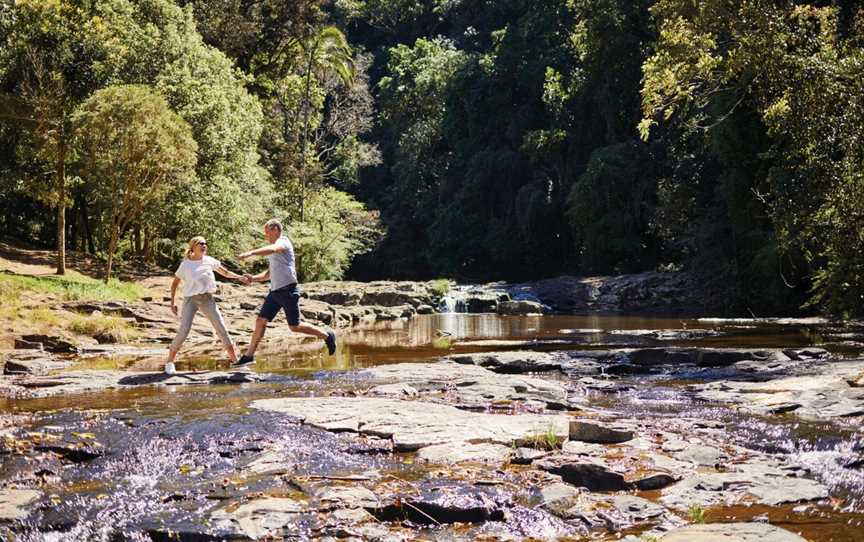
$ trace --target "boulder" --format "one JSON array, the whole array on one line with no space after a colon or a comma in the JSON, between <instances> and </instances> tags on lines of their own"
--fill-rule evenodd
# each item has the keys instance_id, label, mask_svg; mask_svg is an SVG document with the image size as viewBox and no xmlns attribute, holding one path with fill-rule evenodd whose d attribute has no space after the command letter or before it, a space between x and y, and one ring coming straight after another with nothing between
<instances>
[{"instance_id":1,"label":"boulder","mask_svg":"<svg viewBox=\"0 0 864 542\"><path fill-rule=\"evenodd\" d=\"M34 348L53 353L78 353L78 346L61 337L38 334L25 334L15 340L15 348L26 349Z\"/></svg>"},{"instance_id":2,"label":"boulder","mask_svg":"<svg viewBox=\"0 0 864 542\"><path fill-rule=\"evenodd\" d=\"M618 491L626 489L629 485L621 474L613 471L601 462L590 458L572 458L557 456L537 460L532 464L539 469L561 476L564 481L577 487L584 487L590 491Z\"/></svg>"},{"instance_id":3,"label":"boulder","mask_svg":"<svg viewBox=\"0 0 864 542\"><path fill-rule=\"evenodd\" d=\"M490 489L465 486L443 485L430 488L415 496L403 497L384 507L368 510L381 521L393 521L406 520L420 524L471 523L503 521L505 517L505 505L510 504Z\"/></svg>"},{"instance_id":4,"label":"boulder","mask_svg":"<svg viewBox=\"0 0 864 542\"><path fill-rule=\"evenodd\" d=\"M541 314L548 312L548 307L538 302L523 300L517 301L502 301L497 303L496 310L497 314L510 315Z\"/></svg>"},{"instance_id":5,"label":"boulder","mask_svg":"<svg viewBox=\"0 0 864 542\"><path fill-rule=\"evenodd\" d=\"M613 444L626 442L633 439L633 432L628 430L616 429L592 423L580 421L571 421L569 427L569 438L573 440L591 443L608 444Z\"/></svg>"}]
</instances>

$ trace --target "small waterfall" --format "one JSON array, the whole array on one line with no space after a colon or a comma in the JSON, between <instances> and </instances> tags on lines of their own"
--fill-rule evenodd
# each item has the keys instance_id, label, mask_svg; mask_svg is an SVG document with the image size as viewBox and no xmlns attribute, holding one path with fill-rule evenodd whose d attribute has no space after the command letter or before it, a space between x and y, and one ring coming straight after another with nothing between
<instances>
[{"instance_id":1,"label":"small waterfall","mask_svg":"<svg viewBox=\"0 0 864 542\"><path fill-rule=\"evenodd\" d=\"M439 303L438 310L441 313L467 313L468 311L467 297L468 297L467 287L463 286L454 286L442 297Z\"/></svg>"}]
</instances>

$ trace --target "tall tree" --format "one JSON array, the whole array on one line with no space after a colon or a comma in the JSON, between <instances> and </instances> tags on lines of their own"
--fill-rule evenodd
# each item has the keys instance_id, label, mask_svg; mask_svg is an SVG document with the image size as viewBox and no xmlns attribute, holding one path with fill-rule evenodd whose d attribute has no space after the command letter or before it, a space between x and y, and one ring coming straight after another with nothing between
<instances>
[{"instance_id":1,"label":"tall tree","mask_svg":"<svg viewBox=\"0 0 864 542\"><path fill-rule=\"evenodd\" d=\"M86 3L64 0L41 1L37 0L4 0L0 6L0 93L0 119L28 128L29 136L22 139L21 151L27 155L27 162L41 164L38 172L28 176L33 195L56 210L57 274L65 274L65 256L65 213L68 198L67 165L70 158L70 116L74 108L100 84L92 65L103 54L98 38L98 20L92 18Z\"/></svg>"},{"instance_id":2,"label":"tall tree","mask_svg":"<svg viewBox=\"0 0 864 542\"><path fill-rule=\"evenodd\" d=\"M642 131L645 137L655 128L675 127L703 155L725 156L721 188L741 196L744 201L728 208L731 224L744 224L737 237L739 245L759 230L732 214L748 207L770 219L768 241L741 262L750 274L765 261L773 262L773 282L812 283L811 303L835 314L860 314L864 285L864 265L859 257L864 247L864 223L861 218L864 207L864 155L860 129L864 122L864 77L864 10L842 2L824 7L802 2L740 1L710 1L692 5L665 0L656 3L652 9L661 30L655 53L645 64ZM742 146L737 143L746 132L757 133L762 144ZM747 163L746 172L735 167Z\"/></svg>"},{"instance_id":3,"label":"tall tree","mask_svg":"<svg viewBox=\"0 0 864 542\"><path fill-rule=\"evenodd\" d=\"M305 218L306 194L309 183L307 170L310 121L312 110L311 92L314 78L323 81L329 74L336 74L346 86L350 86L355 76L354 63L351 49L344 35L339 29L333 26L323 26L304 39L298 42L298 47L302 56L304 81L302 111L303 115L303 124L301 140L301 161L300 208L299 217L302 222Z\"/></svg>"},{"instance_id":4,"label":"tall tree","mask_svg":"<svg viewBox=\"0 0 864 542\"><path fill-rule=\"evenodd\" d=\"M111 84L150 84L190 126L199 149L195 178L174 186L165 206L148 210L147 220L141 221L148 238L175 240L205 233L213 240L209 250L217 255L233 255L235 247L252 242L252 236L272 207L272 189L267 173L259 164L258 144L262 131L262 108L259 100L247 90L248 76L238 71L230 58L201 39L191 8L182 9L169 0L102 0L98 5L105 35L109 37L110 57L99 66Z\"/></svg>"},{"instance_id":5,"label":"tall tree","mask_svg":"<svg viewBox=\"0 0 864 542\"><path fill-rule=\"evenodd\" d=\"M173 112L163 98L145 85L112 86L98 91L76 111L74 117L88 181L109 205L110 235L105 281L110 279L115 252L121 235L131 223L140 217L149 207L161 204L172 187L194 176L197 147L189 125L180 116Z\"/></svg>"}]
</instances>

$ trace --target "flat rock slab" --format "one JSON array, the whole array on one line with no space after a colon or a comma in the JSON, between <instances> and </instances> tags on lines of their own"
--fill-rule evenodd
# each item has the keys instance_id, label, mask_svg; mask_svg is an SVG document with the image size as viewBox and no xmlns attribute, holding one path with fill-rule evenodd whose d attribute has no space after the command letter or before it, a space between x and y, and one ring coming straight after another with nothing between
<instances>
[{"instance_id":1,"label":"flat rock slab","mask_svg":"<svg viewBox=\"0 0 864 542\"><path fill-rule=\"evenodd\" d=\"M808 542L804 538L794 533L766 523L720 523L716 524L704 524L690 525L670 531L659 539L663 542Z\"/></svg>"},{"instance_id":2,"label":"flat rock slab","mask_svg":"<svg viewBox=\"0 0 864 542\"><path fill-rule=\"evenodd\" d=\"M36 349L54 353L78 353L78 346L61 337L38 334L27 334L15 339L15 347L23 349L35 348Z\"/></svg>"},{"instance_id":3,"label":"flat rock slab","mask_svg":"<svg viewBox=\"0 0 864 542\"><path fill-rule=\"evenodd\" d=\"M570 407L566 389L561 383L528 376L498 374L482 367L461 364L446 360L436 363L404 363L379 366L359 371L361 376L395 383L374 386L369 394L396 397L401 397L418 395L422 397L438 395L447 397L447 402L469 406L474 405L483 406L493 402L510 401L540 401L550 408L563 409Z\"/></svg>"},{"instance_id":4,"label":"flat rock slab","mask_svg":"<svg viewBox=\"0 0 864 542\"><path fill-rule=\"evenodd\" d=\"M818 420L842 417L864 416L864 388L857 387L854 378L864 370L864 360L852 360L827 364L822 374L779 378L765 382L720 381L694 386L698 397L704 400L737 404L746 410L760 415L793 413L803 418Z\"/></svg>"},{"instance_id":5,"label":"flat rock slab","mask_svg":"<svg viewBox=\"0 0 864 542\"><path fill-rule=\"evenodd\" d=\"M734 470L729 472L689 472L677 483L663 490L660 502L665 505L676 510L685 511L694 505L705 507L721 505L730 506L745 503L763 504L770 506L777 506L782 504L811 501L829 497L827 488L817 481L795 476L785 464L771 461L753 462L734 465Z\"/></svg>"},{"instance_id":6,"label":"flat rock slab","mask_svg":"<svg viewBox=\"0 0 864 542\"><path fill-rule=\"evenodd\" d=\"M351 509L362 508L377 508L381 506L379 498L369 489L361 486L324 486L315 492L315 495L318 500L320 510L327 510L335 508L347 508Z\"/></svg>"},{"instance_id":7,"label":"flat rock slab","mask_svg":"<svg viewBox=\"0 0 864 542\"><path fill-rule=\"evenodd\" d=\"M59 358L48 353L29 351L13 351L6 360L3 369L3 373L7 375L15 375L19 374L32 375L42 375L67 368L72 365L72 361Z\"/></svg>"},{"instance_id":8,"label":"flat rock slab","mask_svg":"<svg viewBox=\"0 0 864 542\"><path fill-rule=\"evenodd\" d=\"M34 490L16 489L4 489L0 491L0 522L9 522L26 518L30 512L30 505L34 503L42 494L38 491Z\"/></svg>"},{"instance_id":9,"label":"flat rock slab","mask_svg":"<svg viewBox=\"0 0 864 542\"><path fill-rule=\"evenodd\" d=\"M590 491L602 492L623 490L629 487L622 474L614 471L601 460L590 458L573 458L560 456L552 456L535 461L532 465L544 471L561 476L562 480L577 487L583 487Z\"/></svg>"},{"instance_id":10,"label":"flat rock slab","mask_svg":"<svg viewBox=\"0 0 864 542\"><path fill-rule=\"evenodd\" d=\"M553 514L565 520L577 519L591 526L620 529L640 523L658 521L661 517L670 521L675 521L674 515L662 506L642 498L631 495L606 495L589 493L565 483L554 483L540 489L541 506Z\"/></svg>"},{"instance_id":11,"label":"flat rock slab","mask_svg":"<svg viewBox=\"0 0 864 542\"><path fill-rule=\"evenodd\" d=\"M267 497L249 501L235 508L229 507L218 509L211 514L212 525L216 531L233 538L246 538L255 540L266 537L281 536L283 527L291 525L293 519L305 509L301 502L288 498Z\"/></svg>"},{"instance_id":12,"label":"flat rock slab","mask_svg":"<svg viewBox=\"0 0 864 542\"><path fill-rule=\"evenodd\" d=\"M347 431L393 439L396 451L415 451L428 446L465 442L475 444L489 443L509 446L516 442L525 441L550 431L560 438L566 438L569 430L568 417L561 415L500 415L465 411L451 406L427 402L361 397L317 397L313 398L289 398L258 400L252 403L252 408L283 413L299 418L303 423L331 431Z\"/></svg>"},{"instance_id":13,"label":"flat rock slab","mask_svg":"<svg viewBox=\"0 0 864 542\"><path fill-rule=\"evenodd\" d=\"M577 372L583 374L599 374L601 365L598 360L605 356L599 354L588 359L583 363L574 360L574 356L569 352L504 351L506 352L478 353L450 356L449 359L459 364L468 365L474 365L487 368L497 373L514 374L541 372Z\"/></svg>"},{"instance_id":14,"label":"flat rock slab","mask_svg":"<svg viewBox=\"0 0 864 542\"><path fill-rule=\"evenodd\" d=\"M179 373L172 375L152 372L146 373L133 373L121 371L68 371L57 374L42 376L21 375L2 377L10 390L25 390L30 397L42 397L148 385L198 385L279 381L285 377L244 371L214 371Z\"/></svg>"},{"instance_id":15,"label":"flat rock slab","mask_svg":"<svg viewBox=\"0 0 864 542\"><path fill-rule=\"evenodd\" d=\"M479 463L499 467L510 461L513 451L511 447L500 444L485 443L481 444L473 444L466 442L458 442L428 446L420 449L417 454L418 459L432 463L446 464L469 463Z\"/></svg>"},{"instance_id":16,"label":"flat rock slab","mask_svg":"<svg viewBox=\"0 0 864 542\"><path fill-rule=\"evenodd\" d=\"M477 353L450 356L449 358L457 363L482 366L499 373L560 372L575 376L590 376L602 373L627 374L647 373L658 367L667 367L672 371L682 368L723 368L734 374L740 373L758 377L760 373L777 374L778 368L784 368L789 372L798 367L809 368L814 361L822 361L830 356L822 349L746 349L722 348L646 347L599 350L577 350L552 352L512 351ZM737 364L742 364L739 371L734 370Z\"/></svg>"}]
</instances>

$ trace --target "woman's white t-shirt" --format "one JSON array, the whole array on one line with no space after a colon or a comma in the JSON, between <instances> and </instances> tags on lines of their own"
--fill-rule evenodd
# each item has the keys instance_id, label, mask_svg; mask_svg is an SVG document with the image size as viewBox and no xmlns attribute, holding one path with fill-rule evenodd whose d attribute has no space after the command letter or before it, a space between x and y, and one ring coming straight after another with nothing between
<instances>
[{"instance_id":1,"label":"woman's white t-shirt","mask_svg":"<svg viewBox=\"0 0 864 542\"><path fill-rule=\"evenodd\" d=\"M183 280L183 297L189 297L195 295L206 293L215 293L217 289L214 270L221 265L220 261L208 256L204 256L199 260L184 259L175 273L175 276Z\"/></svg>"}]
</instances>

